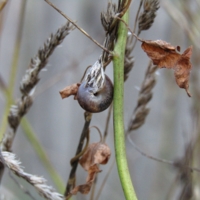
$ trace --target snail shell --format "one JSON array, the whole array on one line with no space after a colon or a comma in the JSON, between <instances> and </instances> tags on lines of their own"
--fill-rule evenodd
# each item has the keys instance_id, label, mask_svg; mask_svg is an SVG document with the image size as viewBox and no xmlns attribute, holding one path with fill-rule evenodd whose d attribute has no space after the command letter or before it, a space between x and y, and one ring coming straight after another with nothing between
<instances>
[{"instance_id":1,"label":"snail shell","mask_svg":"<svg viewBox=\"0 0 200 200\"><path fill-rule=\"evenodd\" d=\"M108 108L111 103L113 99L113 85L111 81L107 75L105 75L105 80L104 87L98 92L94 94L93 95L92 90L90 86L86 86L86 82L84 80L79 87L77 94L77 99L81 107L87 111L92 113L96 113L101 112Z\"/></svg>"}]
</instances>

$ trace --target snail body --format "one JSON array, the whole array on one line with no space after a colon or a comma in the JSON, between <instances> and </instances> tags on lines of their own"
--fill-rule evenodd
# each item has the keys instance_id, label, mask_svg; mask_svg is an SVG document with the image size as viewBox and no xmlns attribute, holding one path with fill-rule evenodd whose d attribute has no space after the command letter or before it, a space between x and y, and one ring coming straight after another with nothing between
<instances>
[{"instance_id":1,"label":"snail body","mask_svg":"<svg viewBox=\"0 0 200 200\"><path fill-rule=\"evenodd\" d=\"M77 94L77 99L81 107L87 111L92 113L96 113L101 112L108 108L111 103L113 99L113 85L111 81L107 75L105 75L105 80L103 88L99 91L95 93L94 93L92 88L91 86L86 83L88 82L83 81L79 87Z\"/></svg>"}]
</instances>

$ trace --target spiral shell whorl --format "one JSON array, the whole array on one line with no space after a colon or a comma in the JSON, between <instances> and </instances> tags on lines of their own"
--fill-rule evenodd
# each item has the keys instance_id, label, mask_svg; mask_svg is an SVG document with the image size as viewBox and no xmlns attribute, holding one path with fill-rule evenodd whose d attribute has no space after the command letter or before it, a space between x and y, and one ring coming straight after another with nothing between
<instances>
[{"instance_id":1,"label":"spiral shell whorl","mask_svg":"<svg viewBox=\"0 0 200 200\"><path fill-rule=\"evenodd\" d=\"M92 91L91 87L84 81L82 83L79 87L77 94L77 99L81 107L87 111L93 113L101 112L108 108L112 101L113 97L113 85L111 81L107 75L105 75L105 80L103 88L101 90L94 94Z\"/></svg>"}]
</instances>

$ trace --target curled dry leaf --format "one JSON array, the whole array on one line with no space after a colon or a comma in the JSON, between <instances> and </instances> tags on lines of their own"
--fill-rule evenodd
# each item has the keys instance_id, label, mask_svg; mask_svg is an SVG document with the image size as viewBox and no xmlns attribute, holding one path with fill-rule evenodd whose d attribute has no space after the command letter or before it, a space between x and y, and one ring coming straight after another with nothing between
<instances>
[{"instance_id":1,"label":"curled dry leaf","mask_svg":"<svg viewBox=\"0 0 200 200\"><path fill-rule=\"evenodd\" d=\"M89 170L90 166L92 166L98 164L105 164L107 163L109 159L111 154L110 149L107 144L100 142L96 143L93 143L89 145L86 151L83 155L79 162L80 162L81 166L87 171Z\"/></svg>"},{"instance_id":2,"label":"curled dry leaf","mask_svg":"<svg viewBox=\"0 0 200 200\"><path fill-rule=\"evenodd\" d=\"M190 58L192 54L192 48L191 46L184 51L183 54L180 54L176 51L180 51L180 47L179 46L175 47L168 43L164 41L160 40L153 41L149 40L144 40L146 41L143 41L141 46L142 48L152 60L154 65L156 65L161 68L163 68L174 69L174 73L176 81L179 87L185 89L189 97L191 97L190 93L189 92L189 79L190 71L192 67L190 60Z\"/></svg>"},{"instance_id":3,"label":"curled dry leaf","mask_svg":"<svg viewBox=\"0 0 200 200\"><path fill-rule=\"evenodd\" d=\"M74 83L76 84L73 84L64 88L63 90L59 91L60 95L61 95L62 99L66 98L72 95L75 95L76 96L78 89L80 85L79 83Z\"/></svg>"},{"instance_id":4,"label":"curled dry leaf","mask_svg":"<svg viewBox=\"0 0 200 200\"><path fill-rule=\"evenodd\" d=\"M80 162L80 164L88 173L87 179L85 184L77 186L71 191L71 194L77 194L77 192L81 192L82 194L86 194L89 192L94 181L97 173L98 173L102 170L100 170L98 165L101 164L106 164L108 161L110 157L111 153L110 148L104 143L100 142L98 143L93 143L89 145L86 151L83 155L79 162Z\"/></svg>"}]
</instances>

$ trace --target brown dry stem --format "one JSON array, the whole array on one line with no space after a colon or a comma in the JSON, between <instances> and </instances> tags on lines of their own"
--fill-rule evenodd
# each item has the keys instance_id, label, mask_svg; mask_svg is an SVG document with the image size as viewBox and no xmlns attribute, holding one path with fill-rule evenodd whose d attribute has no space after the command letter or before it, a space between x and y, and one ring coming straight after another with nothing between
<instances>
[{"instance_id":1,"label":"brown dry stem","mask_svg":"<svg viewBox=\"0 0 200 200\"><path fill-rule=\"evenodd\" d=\"M98 46L105 51L110 54L112 54L110 51L105 48L95 40L85 31L81 28L72 20L67 16L53 4L49 1L47 0L44 1L46 2L58 12L65 18L69 21L79 30L92 41Z\"/></svg>"},{"instance_id":2,"label":"brown dry stem","mask_svg":"<svg viewBox=\"0 0 200 200\"><path fill-rule=\"evenodd\" d=\"M76 171L78 166L79 160L80 159L76 159L72 164L72 166L69 177L67 182L66 189L64 195L66 200L70 198L72 194L70 193L73 188L74 188L76 179ZM85 138L87 137L89 130L89 126L91 121L92 115L91 113L87 112L86 111L84 115L85 119L85 123L83 128L82 133L80 137L79 144L78 144L75 156L79 154L83 151L82 150Z\"/></svg>"}]
</instances>

